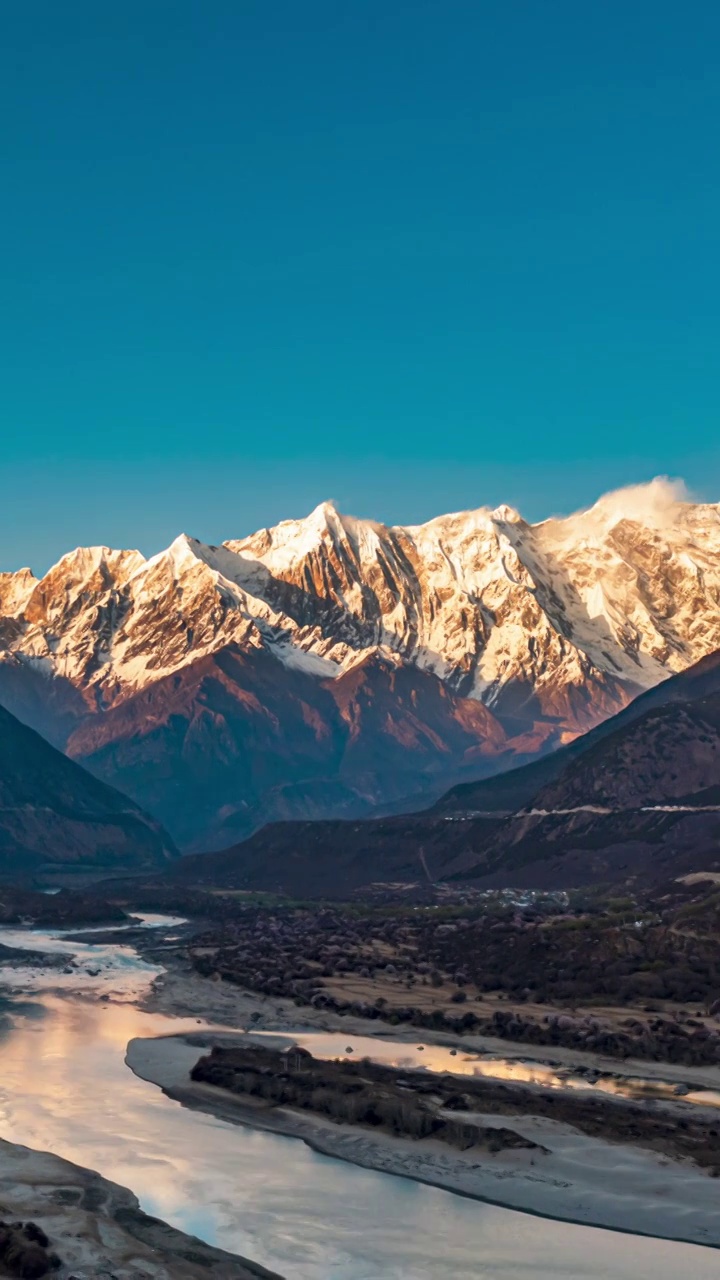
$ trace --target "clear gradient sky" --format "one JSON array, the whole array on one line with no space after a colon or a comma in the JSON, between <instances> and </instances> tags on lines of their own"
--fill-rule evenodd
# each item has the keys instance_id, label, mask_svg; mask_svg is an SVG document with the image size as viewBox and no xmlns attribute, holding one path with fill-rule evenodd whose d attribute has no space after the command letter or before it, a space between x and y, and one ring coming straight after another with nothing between
<instances>
[{"instance_id":1,"label":"clear gradient sky","mask_svg":"<svg viewBox=\"0 0 720 1280\"><path fill-rule=\"evenodd\" d=\"M235 537L332 497L349 512L395 522L421 520L445 510L509 501L531 518L584 505L605 489L670 472L713 501L720 498L720 164L720 6L716 0L197 0L25 0L3 6L0 63L2 234L0 567L41 569L77 543L105 542L156 551L182 529L211 541Z\"/></svg>"}]
</instances>

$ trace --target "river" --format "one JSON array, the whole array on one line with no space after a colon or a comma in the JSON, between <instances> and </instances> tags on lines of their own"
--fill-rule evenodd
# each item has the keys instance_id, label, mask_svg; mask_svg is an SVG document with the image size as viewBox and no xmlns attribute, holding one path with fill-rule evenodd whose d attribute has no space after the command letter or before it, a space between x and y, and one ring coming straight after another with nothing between
<instances>
[{"instance_id":1,"label":"river","mask_svg":"<svg viewBox=\"0 0 720 1280\"><path fill-rule=\"evenodd\" d=\"M698 1280L720 1280L720 1251L561 1223L468 1200L434 1188L363 1169L315 1153L298 1140L235 1126L183 1107L131 1073L123 1059L130 1038L198 1029L198 1019L177 1019L141 1012L134 1002L159 971L128 946L70 942L59 933L0 929L0 943L76 955L77 966L67 971L1 968L0 987L6 991L0 1084L0 1137L66 1157L134 1190L145 1210L211 1243L255 1259L294 1280L435 1280L440 1275L460 1280L671 1280L682 1274ZM172 923L148 916L147 923Z\"/></svg>"}]
</instances>

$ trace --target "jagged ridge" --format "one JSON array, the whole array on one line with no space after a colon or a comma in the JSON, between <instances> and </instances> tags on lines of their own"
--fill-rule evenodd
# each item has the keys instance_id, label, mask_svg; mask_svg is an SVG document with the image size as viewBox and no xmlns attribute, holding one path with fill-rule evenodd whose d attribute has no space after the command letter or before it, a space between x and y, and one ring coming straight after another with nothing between
<instances>
[{"instance_id":1,"label":"jagged ridge","mask_svg":"<svg viewBox=\"0 0 720 1280\"><path fill-rule=\"evenodd\" d=\"M212 547L184 535L148 561L137 552L90 548L69 553L39 581L29 571L0 575L0 696L11 709L77 758L154 809L185 842L201 840L209 822L216 841L229 814L234 839L239 813L251 824L289 811L316 814L401 801L403 791L438 795L450 782L510 764L573 738L623 707L632 697L720 646L720 508L690 503L667 481L607 496L587 512L531 526L509 507L449 515L415 527L390 527L341 515L331 503L322 504L305 520L289 521L241 540ZM362 697L347 696L361 671ZM198 742L211 744L204 763Z\"/></svg>"}]
</instances>

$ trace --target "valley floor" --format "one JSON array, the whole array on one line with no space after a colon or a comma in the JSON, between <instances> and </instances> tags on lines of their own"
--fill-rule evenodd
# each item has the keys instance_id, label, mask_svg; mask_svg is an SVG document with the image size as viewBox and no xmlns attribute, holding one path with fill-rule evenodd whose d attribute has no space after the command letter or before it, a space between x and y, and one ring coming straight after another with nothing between
<instances>
[{"instance_id":1,"label":"valley floor","mask_svg":"<svg viewBox=\"0 0 720 1280\"><path fill-rule=\"evenodd\" d=\"M227 1120L299 1137L318 1151L374 1169L428 1183L472 1197L547 1217L720 1247L720 1225L717 1214L718 1184L691 1161L672 1158L665 1151L586 1135L569 1125L540 1115L512 1116L512 1125L517 1132L549 1149L547 1153L502 1150L493 1156L472 1149L459 1153L436 1141L399 1138L357 1126L343 1125L287 1108L262 1108L221 1089L191 1082L188 1074L201 1052L196 1039L183 1037L131 1041L127 1061L134 1071L183 1103ZM168 968L145 1000L145 1008L179 1016L202 1015L203 1022L267 1032L340 1031L349 1039L361 1035L425 1045L455 1043L465 1051L480 1050L546 1068L551 1053L554 1065L611 1073L616 1083L636 1076L658 1084L658 1096L645 1105L681 1117L683 1111L711 1115L711 1108L671 1098L673 1082L691 1089L720 1090L720 1070L658 1063L618 1061L563 1048L545 1049L470 1036L454 1041L450 1036L390 1026L295 1005L291 1002L254 996L226 983L201 978L180 959L168 956L162 960ZM473 1116L478 1123L502 1125L508 1118L497 1113ZM660 1082L668 1082L667 1098L663 1100Z\"/></svg>"}]
</instances>

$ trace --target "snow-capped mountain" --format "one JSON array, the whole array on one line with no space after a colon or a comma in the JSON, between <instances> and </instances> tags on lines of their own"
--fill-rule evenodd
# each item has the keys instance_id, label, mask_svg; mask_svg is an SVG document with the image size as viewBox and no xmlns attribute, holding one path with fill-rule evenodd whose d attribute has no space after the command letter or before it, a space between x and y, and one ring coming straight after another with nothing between
<instances>
[{"instance_id":1,"label":"snow-capped mountain","mask_svg":"<svg viewBox=\"0 0 720 1280\"><path fill-rule=\"evenodd\" d=\"M603 497L592 509L532 526L508 506L449 515L416 527L390 527L346 516L326 502L305 518L214 547L182 535L165 551L147 560L137 552L90 548L68 553L39 581L28 570L0 575L0 701L86 765L156 812L182 840L200 840L208 827L236 826L275 814L353 811L452 782L469 770L487 771L569 738L621 708L632 696L720 647L720 506L689 503L670 481L658 481Z\"/></svg>"},{"instance_id":2,"label":"snow-capped mountain","mask_svg":"<svg viewBox=\"0 0 720 1280\"><path fill-rule=\"evenodd\" d=\"M297 616L312 632L300 642L334 661L344 661L346 651L335 635L334 612L356 625L365 644L383 644L491 706L502 704L515 681L530 685L542 704L544 686L558 690L594 679L622 680L645 688L702 656L720 643L720 507L682 502L672 484L663 480L604 497L588 512L531 526L509 507L444 516L418 527L390 528L344 517L326 503L304 521L285 523L227 547L263 567L255 580L265 599ZM328 634L324 644L317 636L318 603L324 612L319 624Z\"/></svg>"}]
</instances>

